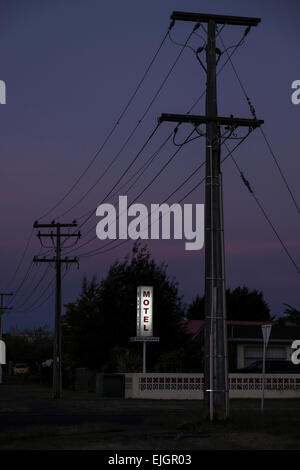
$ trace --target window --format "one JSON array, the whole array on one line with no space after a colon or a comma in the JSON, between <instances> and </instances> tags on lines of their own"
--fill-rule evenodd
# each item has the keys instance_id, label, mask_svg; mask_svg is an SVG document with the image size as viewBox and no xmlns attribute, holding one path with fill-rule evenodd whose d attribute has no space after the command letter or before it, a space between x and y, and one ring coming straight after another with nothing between
<instances>
[{"instance_id":1,"label":"window","mask_svg":"<svg viewBox=\"0 0 300 470\"><path fill-rule=\"evenodd\" d=\"M263 356L263 346L245 346L244 351L244 365L245 367L258 360L262 360ZM267 359L276 360L287 360L286 354L286 350L285 346L276 346L270 345L267 349L267 356L266 354Z\"/></svg>"}]
</instances>

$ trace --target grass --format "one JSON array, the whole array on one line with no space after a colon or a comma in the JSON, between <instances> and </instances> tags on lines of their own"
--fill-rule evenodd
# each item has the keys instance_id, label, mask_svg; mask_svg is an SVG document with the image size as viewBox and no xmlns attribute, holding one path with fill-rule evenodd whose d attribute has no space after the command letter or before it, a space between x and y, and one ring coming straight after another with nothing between
<instances>
[{"instance_id":1,"label":"grass","mask_svg":"<svg viewBox=\"0 0 300 470\"><path fill-rule=\"evenodd\" d=\"M230 418L227 422L211 423L202 419L202 400L130 400L101 398L92 393L64 391L62 400L52 400L51 390L38 384L27 384L15 382L10 384L2 384L0 390L0 449L160 449L290 449L300 449L300 399L288 399L266 400L264 414L260 414L260 400L230 400Z\"/></svg>"}]
</instances>

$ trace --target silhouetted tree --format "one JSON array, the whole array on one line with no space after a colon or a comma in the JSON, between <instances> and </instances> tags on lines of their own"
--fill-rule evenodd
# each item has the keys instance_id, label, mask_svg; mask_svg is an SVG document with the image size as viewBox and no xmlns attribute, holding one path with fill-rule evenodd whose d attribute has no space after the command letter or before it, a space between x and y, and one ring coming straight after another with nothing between
<instances>
[{"instance_id":1,"label":"silhouetted tree","mask_svg":"<svg viewBox=\"0 0 300 470\"><path fill-rule=\"evenodd\" d=\"M132 348L140 353L141 345L129 343L130 336L136 336L136 294L138 285L152 285L154 289L154 336L160 336L160 343L148 346L150 351L148 365L154 364L160 354L180 347L186 341L181 322L184 312L176 281L168 277L165 264L157 265L146 248L137 243L135 243L131 256L127 256L122 262L118 261L114 262L110 268L107 277L98 284L94 278L89 282L84 278L81 294L77 301L66 305L66 313L63 317L63 341L64 349L69 359L77 366L84 366L95 369L104 369L112 364L111 359L114 351L121 351L115 348Z\"/></svg>"},{"instance_id":2,"label":"silhouetted tree","mask_svg":"<svg viewBox=\"0 0 300 470\"><path fill-rule=\"evenodd\" d=\"M197 295L193 302L189 305L187 311L187 315L186 315L189 320L197 320L204 319L205 315L204 314L205 309L204 304L204 297L205 296L201 297Z\"/></svg>"},{"instance_id":3,"label":"silhouetted tree","mask_svg":"<svg viewBox=\"0 0 300 470\"><path fill-rule=\"evenodd\" d=\"M287 307L284 311L284 312L283 316L278 319L286 323L286 321L294 323L298 326L300 326L300 311L294 307L288 304L283 304Z\"/></svg>"},{"instance_id":4,"label":"silhouetted tree","mask_svg":"<svg viewBox=\"0 0 300 470\"><path fill-rule=\"evenodd\" d=\"M38 365L44 361L53 358L53 333L46 327L37 327L39 328L19 330L17 329L11 329L8 333L4 334L7 352L7 361L11 361L14 363L21 362L28 363L31 367L32 370L38 370Z\"/></svg>"},{"instance_id":5,"label":"silhouetted tree","mask_svg":"<svg viewBox=\"0 0 300 470\"><path fill-rule=\"evenodd\" d=\"M245 286L241 287L238 287L233 290L229 289L226 290L227 318L228 320L251 321L269 321L273 319L270 315L270 310L268 305L263 298L263 292L256 290L251 291ZM187 310L187 318L191 320L194 319L204 319L204 297L197 296L195 300L190 305Z\"/></svg>"}]
</instances>

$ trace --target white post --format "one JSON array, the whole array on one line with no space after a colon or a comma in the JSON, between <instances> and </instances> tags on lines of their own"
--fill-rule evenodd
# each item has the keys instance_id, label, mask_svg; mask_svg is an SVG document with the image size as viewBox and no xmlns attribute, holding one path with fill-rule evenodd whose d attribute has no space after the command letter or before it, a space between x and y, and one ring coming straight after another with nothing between
<instances>
[{"instance_id":1,"label":"white post","mask_svg":"<svg viewBox=\"0 0 300 470\"><path fill-rule=\"evenodd\" d=\"M209 369L210 373L209 375L210 377L209 382L210 386L209 397L209 407L210 421L213 421L214 417L214 401L213 403L214 398L213 391L214 387L213 378L214 373L213 370L213 335L211 331L210 338L210 349L209 364L210 362Z\"/></svg>"},{"instance_id":2,"label":"white post","mask_svg":"<svg viewBox=\"0 0 300 470\"><path fill-rule=\"evenodd\" d=\"M261 330L262 328L263 342L263 360L262 381L262 388L261 407L261 411L263 414L264 406L264 399L265 379L265 369L266 355L266 351L271 331L272 327L273 326L269 324L267 325L262 325Z\"/></svg>"},{"instance_id":3,"label":"white post","mask_svg":"<svg viewBox=\"0 0 300 470\"><path fill-rule=\"evenodd\" d=\"M143 374L147 373L146 372L146 341L143 341Z\"/></svg>"}]
</instances>

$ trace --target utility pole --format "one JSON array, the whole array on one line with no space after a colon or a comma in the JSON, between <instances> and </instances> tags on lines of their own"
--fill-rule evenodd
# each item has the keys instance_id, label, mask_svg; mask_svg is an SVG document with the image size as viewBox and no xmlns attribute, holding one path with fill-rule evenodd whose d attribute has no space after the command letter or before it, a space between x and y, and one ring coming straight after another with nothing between
<instances>
[{"instance_id":1,"label":"utility pole","mask_svg":"<svg viewBox=\"0 0 300 470\"><path fill-rule=\"evenodd\" d=\"M187 122L197 126L206 123L206 173L205 180L206 184L205 193L205 340L204 349L205 353L204 380L204 415L212 420L223 420L229 417L228 370L227 335L225 285L223 203L222 176L220 162L220 126L226 126L233 131L240 126L248 127L249 131L264 123L260 120L218 116L217 101L216 66L217 62L216 45L216 34L217 24L237 25L250 27L258 24L261 19L230 16L203 14L184 12L172 12L171 21L189 21L197 23L195 29L199 27L201 23L207 23L206 60L206 71L207 71L205 116L201 116L170 114L162 114L158 121L168 121L180 123Z\"/></svg>"},{"instance_id":2,"label":"utility pole","mask_svg":"<svg viewBox=\"0 0 300 470\"><path fill-rule=\"evenodd\" d=\"M49 233L40 233L40 230L37 235L40 240L44 237L51 238L52 242L56 239L56 244L55 248L56 256L52 258L45 258L47 257L40 258L34 257L33 261L37 263L41 262L50 263L55 263L56 277L55 306L54 344L53 359L53 399L60 399L62 391L61 358L61 267L62 263L67 265L71 263L78 263L78 257L71 258L67 257L61 259L61 237L67 238L74 237L79 239L81 235L80 232L76 233L62 233L61 228L68 228L77 227L76 221L68 224L58 223L53 221L49 224L40 224L37 222L34 223L34 228L53 228L57 230L55 234L52 229Z\"/></svg>"},{"instance_id":3,"label":"utility pole","mask_svg":"<svg viewBox=\"0 0 300 470\"><path fill-rule=\"evenodd\" d=\"M14 294L12 293L0 293L0 340L2 340L3 332L3 322L2 317L6 310L7 311L8 311L12 309L12 307L5 307L4 304L4 297L7 296L11 296ZM0 362L0 385L2 382L2 365Z\"/></svg>"}]
</instances>

